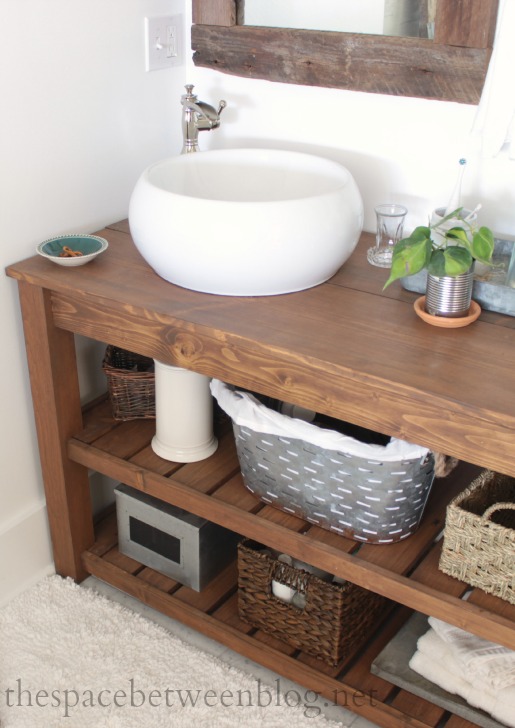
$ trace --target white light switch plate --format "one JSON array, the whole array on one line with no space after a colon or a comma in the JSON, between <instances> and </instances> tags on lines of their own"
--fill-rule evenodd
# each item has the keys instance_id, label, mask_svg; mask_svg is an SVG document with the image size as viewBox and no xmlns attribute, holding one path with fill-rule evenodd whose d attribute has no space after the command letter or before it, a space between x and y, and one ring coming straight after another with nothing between
<instances>
[{"instance_id":1,"label":"white light switch plate","mask_svg":"<svg viewBox=\"0 0 515 728\"><path fill-rule=\"evenodd\" d=\"M182 27L183 23L182 15L145 18L146 64L146 70L151 71L181 65L183 61Z\"/></svg>"}]
</instances>

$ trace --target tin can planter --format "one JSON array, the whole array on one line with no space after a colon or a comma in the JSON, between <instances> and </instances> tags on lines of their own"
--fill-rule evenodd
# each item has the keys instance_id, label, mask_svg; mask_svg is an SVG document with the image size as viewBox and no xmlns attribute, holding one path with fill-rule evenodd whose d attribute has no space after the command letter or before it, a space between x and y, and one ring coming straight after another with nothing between
<instances>
[{"instance_id":1,"label":"tin can planter","mask_svg":"<svg viewBox=\"0 0 515 728\"><path fill-rule=\"evenodd\" d=\"M435 276L428 273L426 290L425 311L431 315L452 318L459 318L467 316L471 305L474 270L472 266L467 272L456 276Z\"/></svg>"}]
</instances>

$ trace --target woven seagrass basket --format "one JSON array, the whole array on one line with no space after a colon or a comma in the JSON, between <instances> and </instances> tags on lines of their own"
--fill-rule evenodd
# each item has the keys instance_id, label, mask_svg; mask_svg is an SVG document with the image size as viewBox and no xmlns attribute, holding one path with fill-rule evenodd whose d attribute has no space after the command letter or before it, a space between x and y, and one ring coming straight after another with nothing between
<instances>
[{"instance_id":1,"label":"woven seagrass basket","mask_svg":"<svg viewBox=\"0 0 515 728\"><path fill-rule=\"evenodd\" d=\"M242 620L265 631L284 642L332 665L336 665L367 639L389 611L390 602L383 597L349 582L339 583L329 583L312 574L279 561L265 551L263 546L246 538L238 546L238 602L239 614ZM272 580L276 580L305 595L305 607L300 609L291 603L283 602L272 593Z\"/></svg>"},{"instance_id":2,"label":"woven seagrass basket","mask_svg":"<svg viewBox=\"0 0 515 728\"><path fill-rule=\"evenodd\" d=\"M153 359L146 357L109 345L106 350L102 367L107 379L108 389L113 415L116 420L125 421L135 419L150 419L155 418L155 379Z\"/></svg>"},{"instance_id":3,"label":"woven seagrass basket","mask_svg":"<svg viewBox=\"0 0 515 728\"><path fill-rule=\"evenodd\" d=\"M515 605L515 479L492 471L484 471L469 487L450 502L447 509L443 543L439 566L440 570L451 576L511 603Z\"/></svg>"}]
</instances>

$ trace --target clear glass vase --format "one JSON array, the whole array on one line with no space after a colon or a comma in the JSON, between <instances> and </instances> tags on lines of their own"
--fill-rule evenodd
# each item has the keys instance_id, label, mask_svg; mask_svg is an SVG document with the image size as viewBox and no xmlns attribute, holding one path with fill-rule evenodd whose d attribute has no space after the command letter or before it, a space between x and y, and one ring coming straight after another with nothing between
<instances>
[{"instance_id":1,"label":"clear glass vase","mask_svg":"<svg viewBox=\"0 0 515 728\"><path fill-rule=\"evenodd\" d=\"M385 203L375 207L375 211L377 220L377 229L375 246L369 249L367 253L367 258L369 263L375 266L385 268L390 268L392 263L393 250L397 242L402 238L405 219L407 212L407 208L401 205L390 203Z\"/></svg>"}]
</instances>

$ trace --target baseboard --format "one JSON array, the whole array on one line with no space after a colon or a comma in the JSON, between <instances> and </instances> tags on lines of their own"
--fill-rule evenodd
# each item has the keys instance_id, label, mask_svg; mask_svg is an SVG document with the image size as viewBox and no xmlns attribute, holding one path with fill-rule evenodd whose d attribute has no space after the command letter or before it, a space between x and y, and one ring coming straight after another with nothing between
<instances>
[{"instance_id":1,"label":"baseboard","mask_svg":"<svg viewBox=\"0 0 515 728\"><path fill-rule=\"evenodd\" d=\"M44 502L38 502L14 518L0 526L0 554L5 555L0 561L0 607L44 577L55 572L48 528L46 506Z\"/></svg>"}]
</instances>

